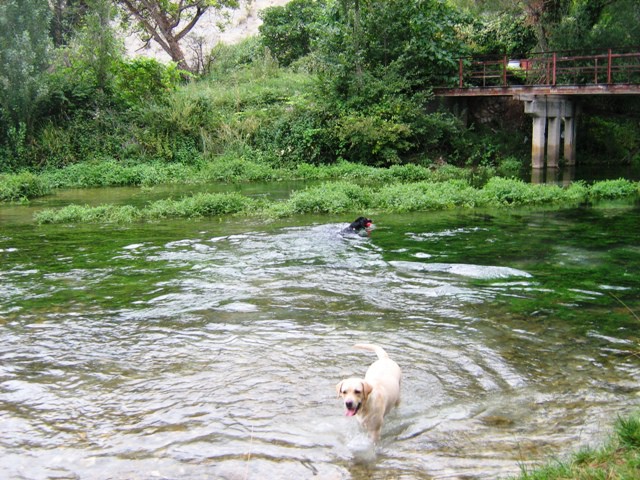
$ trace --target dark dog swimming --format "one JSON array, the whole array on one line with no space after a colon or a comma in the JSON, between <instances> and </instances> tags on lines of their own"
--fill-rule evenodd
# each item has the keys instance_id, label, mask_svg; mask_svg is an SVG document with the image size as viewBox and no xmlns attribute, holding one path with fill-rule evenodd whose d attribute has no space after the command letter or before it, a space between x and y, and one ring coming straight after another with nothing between
<instances>
[{"instance_id":1,"label":"dark dog swimming","mask_svg":"<svg viewBox=\"0 0 640 480\"><path fill-rule=\"evenodd\" d=\"M370 231L373 227L373 220L361 216L352 222L349 226L342 230L342 234L355 234L359 235L364 236L368 235Z\"/></svg>"}]
</instances>

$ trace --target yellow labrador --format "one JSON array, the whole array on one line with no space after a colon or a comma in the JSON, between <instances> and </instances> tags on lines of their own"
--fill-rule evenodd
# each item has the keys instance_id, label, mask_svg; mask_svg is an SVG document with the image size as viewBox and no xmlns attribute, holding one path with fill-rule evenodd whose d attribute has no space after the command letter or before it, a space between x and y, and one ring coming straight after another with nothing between
<instances>
[{"instance_id":1,"label":"yellow labrador","mask_svg":"<svg viewBox=\"0 0 640 480\"><path fill-rule=\"evenodd\" d=\"M375 352L379 358L368 369L364 378L348 378L335 385L339 398L343 398L347 416L355 416L372 437L373 441L377 443L379 439L384 417L393 407L398 405L400 401L401 370L397 363L390 359L385 350L380 346L369 344L358 344L353 347Z\"/></svg>"}]
</instances>

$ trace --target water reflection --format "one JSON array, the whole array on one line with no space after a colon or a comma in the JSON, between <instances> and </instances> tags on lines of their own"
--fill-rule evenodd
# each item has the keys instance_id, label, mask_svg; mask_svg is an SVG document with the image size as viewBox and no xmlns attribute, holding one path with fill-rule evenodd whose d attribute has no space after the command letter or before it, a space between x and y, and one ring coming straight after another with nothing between
<instances>
[{"instance_id":1,"label":"water reflection","mask_svg":"<svg viewBox=\"0 0 640 480\"><path fill-rule=\"evenodd\" d=\"M561 167L551 168L532 168L530 171L530 176L525 176L524 180L537 184L546 183L567 186L573 182L580 180L590 182L621 178L625 178L631 180L640 180L640 167L636 164L617 164L599 163L601 164L573 165L566 165Z\"/></svg>"},{"instance_id":2,"label":"water reflection","mask_svg":"<svg viewBox=\"0 0 640 480\"><path fill-rule=\"evenodd\" d=\"M555 184L563 186L567 186L576 180L576 169L575 165L568 165L560 168L533 168L531 171L531 183L536 184Z\"/></svg>"},{"instance_id":3,"label":"water reflection","mask_svg":"<svg viewBox=\"0 0 640 480\"><path fill-rule=\"evenodd\" d=\"M529 250L548 242L549 229L568 220L519 213L513 217L426 215L377 217L379 227L371 238L339 236L343 224L302 219L288 224L263 224L248 222L181 222L96 230L64 227L16 228L0 236L2 299L0 330L0 413L1 477L6 478L330 478L491 478L519 471L520 463L565 451L601 437L613 417L637 404L639 358L626 354L637 346L637 334L621 325L612 331L601 330L591 317L602 313L594 306L602 289L597 282L571 283L572 292L560 291L548 278L548 261L558 269L584 264L595 270L616 253L561 256L575 247L557 242L543 258L533 258ZM384 426L382 444L373 450L353 419L344 417L333 387L338 379L363 373L374 358L350 347L359 340L381 343L404 370L403 401ZM632 250L633 234L619 235L613 229L602 230L625 256L629 273L639 274L640 252ZM568 312L585 318L576 322L550 315L540 306L546 297L562 294ZM510 308L510 299L531 299L536 309ZM608 288L623 288L626 277L608 276ZM573 215L574 238L583 226ZM557 258L574 259L564 267ZM596 251L583 242L583 252ZM576 326L585 321L586 334Z\"/></svg>"}]
</instances>

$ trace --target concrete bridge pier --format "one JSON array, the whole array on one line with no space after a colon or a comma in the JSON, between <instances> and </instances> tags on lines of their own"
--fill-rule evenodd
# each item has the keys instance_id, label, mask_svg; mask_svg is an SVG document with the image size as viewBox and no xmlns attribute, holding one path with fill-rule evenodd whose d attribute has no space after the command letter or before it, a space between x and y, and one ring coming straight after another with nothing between
<instances>
[{"instance_id":1,"label":"concrete bridge pier","mask_svg":"<svg viewBox=\"0 0 640 480\"><path fill-rule=\"evenodd\" d=\"M575 165L575 107L573 101L566 97L557 95L533 95L519 97L524 103L525 113L533 116L532 143L532 167L537 170L545 167L545 152L546 154L546 167L551 168L557 168L559 164L561 148L561 144L564 143L563 156L566 165Z\"/></svg>"}]
</instances>

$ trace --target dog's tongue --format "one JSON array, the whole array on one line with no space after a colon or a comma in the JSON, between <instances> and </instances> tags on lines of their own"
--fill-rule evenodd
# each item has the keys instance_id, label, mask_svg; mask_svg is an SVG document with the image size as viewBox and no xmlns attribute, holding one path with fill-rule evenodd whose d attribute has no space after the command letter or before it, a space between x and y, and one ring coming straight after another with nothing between
<instances>
[{"instance_id":1,"label":"dog's tongue","mask_svg":"<svg viewBox=\"0 0 640 480\"><path fill-rule=\"evenodd\" d=\"M355 416L357 412L357 410L355 409L347 409L345 413L345 415L350 417L351 416Z\"/></svg>"}]
</instances>

